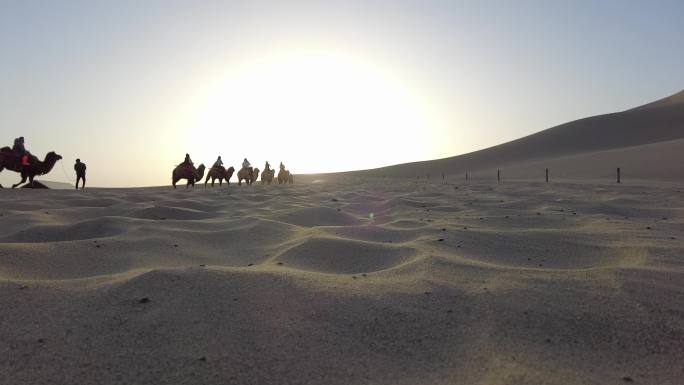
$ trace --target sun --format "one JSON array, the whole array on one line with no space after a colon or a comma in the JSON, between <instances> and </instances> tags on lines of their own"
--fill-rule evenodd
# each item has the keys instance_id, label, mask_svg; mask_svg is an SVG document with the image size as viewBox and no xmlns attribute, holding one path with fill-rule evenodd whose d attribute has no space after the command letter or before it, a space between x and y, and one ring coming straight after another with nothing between
<instances>
[{"instance_id":1,"label":"sun","mask_svg":"<svg viewBox=\"0 0 684 385\"><path fill-rule=\"evenodd\" d=\"M267 55L234 65L214 87L193 118L192 145L206 157L221 155L235 166L245 157L260 167L266 159L276 166L281 160L290 168L300 173L327 172L377 167L425 157L428 143L427 138L431 123L428 113L415 93L399 80L391 77L391 68L371 64L349 56L324 52L293 52Z\"/></svg>"}]
</instances>

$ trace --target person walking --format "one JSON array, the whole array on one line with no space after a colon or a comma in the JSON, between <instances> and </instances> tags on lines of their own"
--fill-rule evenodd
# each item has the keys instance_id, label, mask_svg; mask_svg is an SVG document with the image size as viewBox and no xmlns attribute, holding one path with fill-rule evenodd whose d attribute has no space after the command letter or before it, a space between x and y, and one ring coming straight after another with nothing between
<instances>
[{"instance_id":1,"label":"person walking","mask_svg":"<svg viewBox=\"0 0 684 385\"><path fill-rule=\"evenodd\" d=\"M78 189L79 181L83 180L82 181L82 185L81 189L85 188L86 180L86 164L81 162L80 159L76 159L76 162L74 166L74 169L76 173L76 185L75 187L77 191Z\"/></svg>"}]
</instances>

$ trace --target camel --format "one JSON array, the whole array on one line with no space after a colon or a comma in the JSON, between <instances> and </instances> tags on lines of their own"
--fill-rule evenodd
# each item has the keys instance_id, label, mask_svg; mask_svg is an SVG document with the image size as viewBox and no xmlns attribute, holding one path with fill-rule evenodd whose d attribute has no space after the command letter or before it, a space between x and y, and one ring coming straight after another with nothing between
<instances>
[{"instance_id":1,"label":"camel","mask_svg":"<svg viewBox=\"0 0 684 385\"><path fill-rule=\"evenodd\" d=\"M0 172L5 169L7 169L21 174L21 180L19 183L12 185L12 189L20 185L26 183L27 178L32 185L35 176L44 175L50 172L56 163L58 161L62 159L62 157L53 151L47 153L43 161L32 155L29 160L30 166L22 167L20 157L15 154L9 147L4 147L0 149Z\"/></svg>"},{"instance_id":2,"label":"camel","mask_svg":"<svg viewBox=\"0 0 684 385\"><path fill-rule=\"evenodd\" d=\"M270 169L268 170L264 170L262 173L261 180L262 184L267 183L270 185L274 179L275 171L274 169Z\"/></svg>"},{"instance_id":3,"label":"camel","mask_svg":"<svg viewBox=\"0 0 684 385\"><path fill-rule=\"evenodd\" d=\"M257 179L260 171L259 168L251 168L247 169L243 168L237 173L238 181L238 185L241 186L242 180L245 180L246 184L249 185L253 184Z\"/></svg>"},{"instance_id":4,"label":"camel","mask_svg":"<svg viewBox=\"0 0 684 385\"><path fill-rule=\"evenodd\" d=\"M197 168L191 165L189 166L181 164L174 169L172 173L172 184L175 190L177 182L181 179L186 179L187 183L186 188L191 185L194 187L195 183L200 181L204 177L205 167L203 163Z\"/></svg>"},{"instance_id":5,"label":"camel","mask_svg":"<svg viewBox=\"0 0 684 385\"><path fill-rule=\"evenodd\" d=\"M292 174L287 170L283 168L281 168L279 172L277 177L278 181L278 184L293 184L294 179Z\"/></svg>"},{"instance_id":6,"label":"camel","mask_svg":"<svg viewBox=\"0 0 684 385\"><path fill-rule=\"evenodd\" d=\"M227 169L221 166L214 166L208 171L205 181L205 188L210 178L211 178L211 186L214 187L214 183L217 178L221 188L222 184L224 178L229 186L229 181L233 174L235 169L232 166Z\"/></svg>"}]
</instances>

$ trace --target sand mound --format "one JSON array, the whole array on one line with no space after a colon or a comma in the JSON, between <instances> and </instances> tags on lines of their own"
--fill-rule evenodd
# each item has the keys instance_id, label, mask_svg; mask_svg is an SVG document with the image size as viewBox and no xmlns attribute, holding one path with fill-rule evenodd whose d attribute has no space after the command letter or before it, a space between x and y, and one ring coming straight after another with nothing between
<instances>
[{"instance_id":1,"label":"sand mound","mask_svg":"<svg viewBox=\"0 0 684 385\"><path fill-rule=\"evenodd\" d=\"M325 207L311 207L307 208L296 208L282 214L276 215L274 218L283 222L305 227L326 226L340 226L359 225L364 223L364 221L354 216L336 209Z\"/></svg>"},{"instance_id":2,"label":"sand mound","mask_svg":"<svg viewBox=\"0 0 684 385\"><path fill-rule=\"evenodd\" d=\"M611 246L610 240L604 239L600 242L595 242L591 237L565 231L562 236L556 232L542 231L506 232L496 232L472 230L465 234L452 238L448 236L439 246L451 249L456 253L473 260L505 266L528 268L559 269L581 269L605 267L626 267L638 264L646 259L646 251L642 248L630 247L617 243L619 236L611 241L616 246Z\"/></svg>"},{"instance_id":3,"label":"sand mound","mask_svg":"<svg viewBox=\"0 0 684 385\"><path fill-rule=\"evenodd\" d=\"M325 232L335 236L371 242L390 243L401 243L415 240L420 237L422 232L418 231L393 229L380 226L372 226L351 226L326 228Z\"/></svg>"},{"instance_id":4,"label":"sand mound","mask_svg":"<svg viewBox=\"0 0 684 385\"><path fill-rule=\"evenodd\" d=\"M160 220L201 220L215 217L215 214L186 208L157 206L147 208L133 211L132 213L128 214L129 217L141 219Z\"/></svg>"},{"instance_id":5,"label":"sand mound","mask_svg":"<svg viewBox=\"0 0 684 385\"><path fill-rule=\"evenodd\" d=\"M319 238L311 238L281 254L276 260L284 263L288 266L303 270L327 273L346 274L379 271L391 268L406 261L415 255L415 250L405 247L400 247L341 239Z\"/></svg>"},{"instance_id":6,"label":"sand mound","mask_svg":"<svg viewBox=\"0 0 684 385\"><path fill-rule=\"evenodd\" d=\"M417 221L411 220L400 219L386 224L386 226L391 228L406 229L415 229L429 226L424 222Z\"/></svg>"},{"instance_id":7,"label":"sand mound","mask_svg":"<svg viewBox=\"0 0 684 385\"><path fill-rule=\"evenodd\" d=\"M58 242L110 237L125 233L130 229L131 221L123 218L111 217L101 217L95 219L78 222L74 224L64 225L59 225L43 224L30 226L14 233L10 233L5 236L0 236L0 241L10 243L31 243Z\"/></svg>"}]
</instances>

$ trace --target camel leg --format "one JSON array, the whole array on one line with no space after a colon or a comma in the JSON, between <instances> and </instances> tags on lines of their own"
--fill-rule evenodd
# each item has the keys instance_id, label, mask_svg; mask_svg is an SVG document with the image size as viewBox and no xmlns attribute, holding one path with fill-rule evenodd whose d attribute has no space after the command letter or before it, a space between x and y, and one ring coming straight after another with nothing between
<instances>
[{"instance_id":1,"label":"camel leg","mask_svg":"<svg viewBox=\"0 0 684 385\"><path fill-rule=\"evenodd\" d=\"M20 185L25 183L27 179L27 177L26 175L22 175L22 177L21 181L16 184L12 185L12 187L13 189Z\"/></svg>"}]
</instances>

